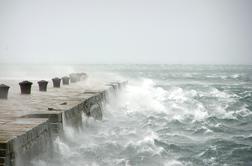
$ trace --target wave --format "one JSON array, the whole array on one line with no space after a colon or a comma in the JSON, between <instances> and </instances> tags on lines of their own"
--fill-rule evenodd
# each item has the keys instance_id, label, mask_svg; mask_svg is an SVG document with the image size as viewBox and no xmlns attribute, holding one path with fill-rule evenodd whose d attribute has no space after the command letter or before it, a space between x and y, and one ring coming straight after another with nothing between
<instances>
[{"instance_id":1,"label":"wave","mask_svg":"<svg viewBox=\"0 0 252 166\"><path fill-rule=\"evenodd\" d=\"M245 105L238 105L235 103L239 103L239 98L237 98L237 95L218 90L217 88L212 87L208 87L202 90L198 89L189 89L185 87L172 86L167 86L164 88L157 86L158 85L154 80L148 79L144 79L136 84L129 85L127 89L123 93L121 100L124 104L125 111L129 113L129 114L137 112L149 112L164 113L168 116L170 120L176 119L181 121L187 119L198 120L202 120L212 116L220 117L224 119L236 119L238 115L244 116L248 116L248 111L245 107ZM234 110L229 110L235 108L234 105L238 108Z\"/></svg>"},{"instance_id":2,"label":"wave","mask_svg":"<svg viewBox=\"0 0 252 166\"><path fill-rule=\"evenodd\" d=\"M212 84L212 78L204 80L206 75L201 75L200 81L205 80L207 83L188 82L188 78L197 79L199 75L195 73L188 74L184 73L186 80L170 82L166 80L169 74L163 73L161 78L156 78L155 74L142 72L143 78L129 78L129 85L114 99L107 104L104 109L104 120L100 122L89 119L82 124L86 124L79 132L65 126L66 137L58 139L55 143L56 158L48 161L44 160L38 160L40 165L43 166L47 163L58 165L105 165L126 166L140 165L178 166L185 165L241 165L251 160L247 154L251 152L251 134L251 118L252 118L250 106L242 97L249 98L250 92L248 87L245 92L241 85L221 84L219 80L217 84ZM243 75L234 72L228 74L227 80L232 82L233 80L238 81ZM55 160L58 159L63 160L63 163ZM145 78L149 75L152 78ZM243 157L238 154L245 154Z\"/></svg>"}]
</instances>

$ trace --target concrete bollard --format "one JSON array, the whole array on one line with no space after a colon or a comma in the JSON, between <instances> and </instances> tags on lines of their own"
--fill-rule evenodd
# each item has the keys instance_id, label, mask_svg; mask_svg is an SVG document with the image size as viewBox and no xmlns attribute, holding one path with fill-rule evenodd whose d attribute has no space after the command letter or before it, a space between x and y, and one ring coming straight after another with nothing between
<instances>
[{"instance_id":1,"label":"concrete bollard","mask_svg":"<svg viewBox=\"0 0 252 166\"><path fill-rule=\"evenodd\" d=\"M24 81L19 83L21 91L21 94L31 94L31 87L33 83L28 81Z\"/></svg>"},{"instance_id":2,"label":"concrete bollard","mask_svg":"<svg viewBox=\"0 0 252 166\"><path fill-rule=\"evenodd\" d=\"M83 73L78 73L78 74L80 77L80 79L85 80L87 78L87 74L82 72Z\"/></svg>"},{"instance_id":3,"label":"concrete bollard","mask_svg":"<svg viewBox=\"0 0 252 166\"><path fill-rule=\"evenodd\" d=\"M73 83L80 81L80 75L77 73L73 73L68 76L70 76L70 80L72 84Z\"/></svg>"},{"instance_id":4,"label":"concrete bollard","mask_svg":"<svg viewBox=\"0 0 252 166\"><path fill-rule=\"evenodd\" d=\"M48 81L42 80L40 81L38 81L39 89L39 91L47 91L47 89Z\"/></svg>"},{"instance_id":5,"label":"concrete bollard","mask_svg":"<svg viewBox=\"0 0 252 166\"><path fill-rule=\"evenodd\" d=\"M56 88L60 88L60 85L61 79L57 77L56 77L52 79L53 83L53 87Z\"/></svg>"},{"instance_id":6,"label":"concrete bollard","mask_svg":"<svg viewBox=\"0 0 252 166\"><path fill-rule=\"evenodd\" d=\"M64 77L62 77L62 81L63 85L69 85L69 82L70 78L66 76Z\"/></svg>"},{"instance_id":7,"label":"concrete bollard","mask_svg":"<svg viewBox=\"0 0 252 166\"><path fill-rule=\"evenodd\" d=\"M10 87L6 85L2 84L0 86L0 99L7 99L8 97L8 92Z\"/></svg>"}]
</instances>

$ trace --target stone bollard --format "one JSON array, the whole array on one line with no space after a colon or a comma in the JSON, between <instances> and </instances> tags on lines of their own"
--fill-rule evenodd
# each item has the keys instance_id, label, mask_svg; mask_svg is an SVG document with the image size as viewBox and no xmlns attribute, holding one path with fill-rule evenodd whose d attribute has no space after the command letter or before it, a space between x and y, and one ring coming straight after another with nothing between
<instances>
[{"instance_id":1,"label":"stone bollard","mask_svg":"<svg viewBox=\"0 0 252 166\"><path fill-rule=\"evenodd\" d=\"M7 99L8 97L8 92L10 87L6 85L2 84L0 86L0 99Z\"/></svg>"},{"instance_id":2,"label":"stone bollard","mask_svg":"<svg viewBox=\"0 0 252 166\"><path fill-rule=\"evenodd\" d=\"M42 80L40 81L38 81L39 89L39 91L47 91L47 89L48 81Z\"/></svg>"},{"instance_id":3,"label":"stone bollard","mask_svg":"<svg viewBox=\"0 0 252 166\"><path fill-rule=\"evenodd\" d=\"M69 85L69 82L70 78L66 76L64 77L62 77L63 86L64 85Z\"/></svg>"},{"instance_id":4,"label":"stone bollard","mask_svg":"<svg viewBox=\"0 0 252 166\"><path fill-rule=\"evenodd\" d=\"M87 74L82 72L83 73L78 73L78 74L80 77L80 79L85 80L87 78Z\"/></svg>"},{"instance_id":5,"label":"stone bollard","mask_svg":"<svg viewBox=\"0 0 252 166\"><path fill-rule=\"evenodd\" d=\"M24 81L19 83L21 91L21 94L31 94L31 87L33 83L28 81Z\"/></svg>"},{"instance_id":6,"label":"stone bollard","mask_svg":"<svg viewBox=\"0 0 252 166\"><path fill-rule=\"evenodd\" d=\"M56 88L60 88L60 85L61 79L57 77L56 77L52 79L53 83L53 87Z\"/></svg>"},{"instance_id":7,"label":"stone bollard","mask_svg":"<svg viewBox=\"0 0 252 166\"><path fill-rule=\"evenodd\" d=\"M80 81L80 75L77 73L73 73L71 74L70 75L70 81L73 83Z\"/></svg>"}]
</instances>

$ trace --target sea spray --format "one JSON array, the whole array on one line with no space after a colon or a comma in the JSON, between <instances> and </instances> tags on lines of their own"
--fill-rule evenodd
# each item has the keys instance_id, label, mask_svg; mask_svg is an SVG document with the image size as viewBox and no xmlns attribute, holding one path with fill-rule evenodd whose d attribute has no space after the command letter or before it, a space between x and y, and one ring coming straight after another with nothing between
<instances>
[{"instance_id":1,"label":"sea spray","mask_svg":"<svg viewBox=\"0 0 252 166\"><path fill-rule=\"evenodd\" d=\"M109 103L105 105L103 111L104 115L102 121L97 121L91 118L85 119L82 130L77 131L73 128L66 129L66 138L58 138L54 144L56 155L53 157L40 157L37 161L41 166L48 165L73 165L132 166L138 165L141 166L156 165L161 166L200 165L252 165L252 160L251 155L252 151L251 126L252 128L251 101L251 96L252 88L251 81L247 79L252 72L251 67L241 66L225 66L224 68L217 66L181 66L183 67L164 65L154 65L151 69L146 66L122 66L118 68L112 65L104 69L110 73L115 69L120 74L119 78L126 77L129 81L129 85L123 90L121 94L115 97L110 97Z\"/></svg>"}]
</instances>

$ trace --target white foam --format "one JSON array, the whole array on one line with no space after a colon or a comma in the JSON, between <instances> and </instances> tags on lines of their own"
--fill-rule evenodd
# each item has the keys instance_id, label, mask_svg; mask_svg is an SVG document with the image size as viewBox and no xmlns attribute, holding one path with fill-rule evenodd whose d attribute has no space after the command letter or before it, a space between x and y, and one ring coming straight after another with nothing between
<instances>
[{"instance_id":1,"label":"white foam","mask_svg":"<svg viewBox=\"0 0 252 166\"><path fill-rule=\"evenodd\" d=\"M165 165L163 166L183 166L185 165L181 162L173 159L173 160L166 161Z\"/></svg>"},{"instance_id":2,"label":"white foam","mask_svg":"<svg viewBox=\"0 0 252 166\"><path fill-rule=\"evenodd\" d=\"M210 95L214 97L221 98L230 98L230 95L215 88L212 88L211 92L210 90Z\"/></svg>"},{"instance_id":3,"label":"white foam","mask_svg":"<svg viewBox=\"0 0 252 166\"><path fill-rule=\"evenodd\" d=\"M144 79L141 83L140 85L129 85L122 95L121 98L122 103L126 103L125 109L126 107L128 112L145 111L158 111L158 112L162 111L166 111L166 109L162 101L164 101L166 93L162 88L156 88L155 85L154 81L153 81L149 79Z\"/></svg>"},{"instance_id":4,"label":"white foam","mask_svg":"<svg viewBox=\"0 0 252 166\"><path fill-rule=\"evenodd\" d=\"M54 142L54 148L57 153L63 156L68 157L75 155L77 154L75 153L74 153L68 145L58 137L57 137Z\"/></svg>"},{"instance_id":5,"label":"white foam","mask_svg":"<svg viewBox=\"0 0 252 166\"><path fill-rule=\"evenodd\" d=\"M234 74L230 77L233 78L235 79L240 77L240 74Z\"/></svg>"}]
</instances>

